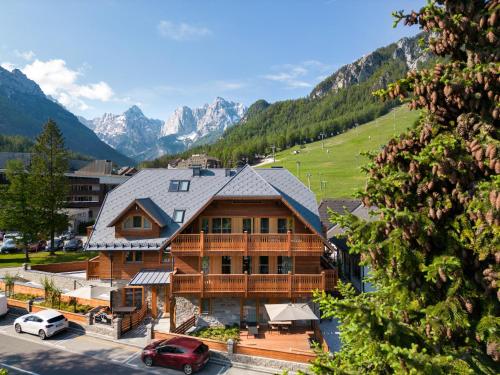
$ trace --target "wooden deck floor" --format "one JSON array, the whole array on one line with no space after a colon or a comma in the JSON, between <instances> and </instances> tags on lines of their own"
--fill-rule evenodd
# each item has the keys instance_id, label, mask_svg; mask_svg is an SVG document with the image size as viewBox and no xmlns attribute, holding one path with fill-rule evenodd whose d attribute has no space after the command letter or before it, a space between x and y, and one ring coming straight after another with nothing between
<instances>
[{"instance_id":1,"label":"wooden deck floor","mask_svg":"<svg viewBox=\"0 0 500 375\"><path fill-rule=\"evenodd\" d=\"M289 333L281 333L277 331L271 331L260 327L258 337L256 338L251 335L247 335L247 329L242 329L240 333L240 343L244 345L253 346L258 348L273 349L292 352L303 353L312 353L310 346L310 339L314 337L314 331L300 328L295 328Z\"/></svg>"}]
</instances>

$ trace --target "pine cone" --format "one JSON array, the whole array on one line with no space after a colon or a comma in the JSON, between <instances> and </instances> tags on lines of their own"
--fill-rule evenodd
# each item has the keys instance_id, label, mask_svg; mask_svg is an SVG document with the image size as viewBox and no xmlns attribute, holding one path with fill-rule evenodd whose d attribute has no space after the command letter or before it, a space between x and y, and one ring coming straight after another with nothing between
<instances>
[{"instance_id":1,"label":"pine cone","mask_svg":"<svg viewBox=\"0 0 500 375\"><path fill-rule=\"evenodd\" d=\"M447 281L447 279L446 275L444 271L440 266L438 270L438 271L440 278L443 283Z\"/></svg>"}]
</instances>

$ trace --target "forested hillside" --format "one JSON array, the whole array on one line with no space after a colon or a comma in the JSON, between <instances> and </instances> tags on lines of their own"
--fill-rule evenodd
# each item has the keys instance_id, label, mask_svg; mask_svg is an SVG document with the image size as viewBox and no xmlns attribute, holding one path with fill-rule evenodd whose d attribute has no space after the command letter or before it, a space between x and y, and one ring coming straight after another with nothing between
<instances>
[{"instance_id":1,"label":"forested hillside","mask_svg":"<svg viewBox=\"0 0 500 375\"><path fill-rule=\"evenodd\" d=\"M270 104L262 100L256 102L249 109L246 117L237 125L225 132L222 138L213 144L196 147L174 157L185 157L191 154L205 152L221 159L225 166L233 166L246 162L253 162L257 155L268 154L272 145L281 150L300 144L309 143L320 138L322 133L326 138L335 135L381 116L400 103L396 100L384 102L373 96L372 92L386 86L386 84L404 76L410 67L427 60L418 45L419 36L407 38L377 50L353 63L343 67L319 84L307 98L283 101ZM144 163L149 167L164 167L174 155L166 155L151 162Z\"/></svg>"},{"instance_id":2,"label":"forested hillside","mask_svg":"<svg viewBox=\"0 0 500 375\"><path fill-rule=\"evenodd\" d=\"M12 136L0 135L0 152L30 152L33 145L33 142L29 139L25 137L19 136Z\"/></svg>"}]
</instances>

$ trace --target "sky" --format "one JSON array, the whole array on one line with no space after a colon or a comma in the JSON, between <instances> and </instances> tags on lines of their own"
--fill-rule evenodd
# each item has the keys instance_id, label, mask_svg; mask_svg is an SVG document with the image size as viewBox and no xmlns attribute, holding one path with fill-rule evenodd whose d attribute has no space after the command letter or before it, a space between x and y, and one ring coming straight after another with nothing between
<instances>
[{"instance_id":1,"label":"sky","mask_svg":"<svg viewBox=\"0 0 500 375\"><path fill-rule=\"evenodd\" d=\"M418 28L401 26L393 29L391 11L419 9L426 0L263 0L242 1L232 0L179 1L99 0L76 1L71 0L3 0L0 5L0 65L10 70L17 68L39 84L44 92L56 99L74 113L91 119L106 112L120 113L137 104L148 117L166 120L178 106L198 107L213 101L217 96L249 106L259 98L271 102L307 96L316 84L342 66L378 48L418 32Z\"/></svg>"}]
</instances>

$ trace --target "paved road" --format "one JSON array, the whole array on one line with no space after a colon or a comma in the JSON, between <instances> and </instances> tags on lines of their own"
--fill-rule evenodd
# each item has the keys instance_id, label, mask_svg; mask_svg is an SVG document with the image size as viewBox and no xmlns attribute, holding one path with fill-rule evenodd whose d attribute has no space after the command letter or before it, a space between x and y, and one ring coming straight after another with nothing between
<instances>
[{"instance_id":1,"label":"paved road","mask_svg":"<svg viewBox=\"0 0 500 375\"><path fill-rule=\"evenodd\" d=\"M9 375L60 375L69 374L73 375L110 374L118 375L147 374L174 374L178 375L182 373L175 370L163 368L147 368L140 359L140 349L135 348L69 331L63 332L45 341L41 341L37 336L26 334L17 334L14 330L12 323L15 317L10 315L0 320L0 368L4 367L9 371ZM258 375L263 373L224 366L211 362L199 374L216 375Z\"/></svg>"}]
</instances>

